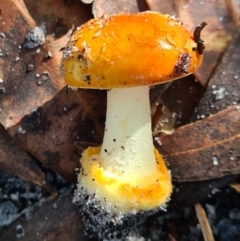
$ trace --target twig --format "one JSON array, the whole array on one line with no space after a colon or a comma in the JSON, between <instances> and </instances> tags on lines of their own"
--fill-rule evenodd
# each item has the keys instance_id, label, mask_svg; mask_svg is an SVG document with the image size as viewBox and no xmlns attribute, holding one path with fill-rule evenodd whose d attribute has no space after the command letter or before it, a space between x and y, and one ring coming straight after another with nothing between
<instances>
[{"instance_id":1,"label":"twig","mask_svg":"<svg viewBox=\"0 0 240 241\"><path fill-rule=\"evenodd\" d=\"M152 117L152 132L154 132L157 125L161 116L163 113L162 108L162 104L159 104L157 107L155 112Z\"/></svg>"},{"instance_id":2,"label":"twig","mask_svg":"<svg viewBox=\"0 0 240 241\"><path fill-rule=\"evenodd\" d=\"M206 215L205 211L200 203L196 203L198 204L195 204L195 208L199 222L203 235L204 239L204 241L215 241L210 225Z\"/></svg>"},{"instance_id":3,"label":"twig","mask_svg":"<svg viewBox=\"0 0 240 241\"><path fill-rule=\"evenodd\" d=\"M234 189L234 190L240 194L240 184L238 183L234 183L230 184L230 187Z\"/></svg>"}]
</instances>

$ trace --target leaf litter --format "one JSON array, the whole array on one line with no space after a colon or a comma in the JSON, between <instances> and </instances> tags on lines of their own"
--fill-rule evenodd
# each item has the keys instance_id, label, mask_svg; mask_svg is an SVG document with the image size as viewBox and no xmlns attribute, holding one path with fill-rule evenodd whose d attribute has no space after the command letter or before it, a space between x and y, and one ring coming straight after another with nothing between
<instances>
[{"instance_id":1,"label":"leaf litter","mask_svg":"<svg viewBox=\"0 0 240 241\"><path fill-rule=\"evenodd\" d=\"M25 132L25 130L24 126L21 125L17 127L19 128L15 128L15 132L14 132L10 130L10 133L18 133L23 135L28 134L28 132L24 133ZM19 235L26 234L25 230L21 224L19 224L20 226L16 225L16 230L19 231ZM220 44L219 47L221 50L220 52L224 50L229 40L229 38L228 38L231 34L230 35L226 35L226 37L223 42L226 44L222 46ZM192 10L189 5L191 4L189 3L185 4L181 6L182 11L183 11L187 12L190 8ZM212 165L213 163L217 164L214 166L218 166L219 164L218 158L217 160L215 156L214 155L211 159ZM134 239L135 238L135 240L144 240L144 236L139 235L141 234L136 234L136 236L137 237L132 237L133 241ZM209 67L210 65L210 70L207 71L208 77L211 74L215 67L214 68L213 64L208 64ZM81 150L85 148L83 146L88 142L84 142L83 140L82 144L80 141L78 146L79 150ZM208 54L208 57L206 57L206 62L210 63L209 60L213 61L214 58L215 58L214 62L215 60L216 63L216 58L217 57L211 58ZM202 113L197 115L197 116L201 117L197 119L200 119L205 118L205 113ZM226 23L227 18L222 18L220 19L221 24L224 23L222 24ZM196 75L198 79L202 79L202 82L204 79L207 75L204 77L200 75ZM41 233L35 231L35 233L37 237L41 237ZM199 228L196 229L198 230L197 232L195 228L192 229L193 233L196 232L200 233L199 232ZM20 63L22 59L20 57L16 62L16 63ZM234 79L238 79L238 74L234 74ZM162 237L159 235L157 235L157 229L156 232L151 233L158 236L156 237ZM65 4L71 4L71 1L65 1ZM219 101L223 100L226 98L221 98L216 101ZM217 90L219 90L221 87L222 86L217 86ZM16 60L16 58L18 57L14 56L13 60ZM51 204L55 207L58 207L58 205L57 205ZM221 90L224 95L225 93L221 88ZM232 31L232 27L230 27L229 30ZM52 76L51 71L48 72L51 74L51 78ZM233 212L233 210L230 215L231 217ZM4 81L5 83L5 78L2 78ZM24 115L20 115L18 116L22 117ZM230 148L231 151L234 148ZM7 89L4 86L5 90ZM224 107L223 105L223 109L224 111ZM39 158L40 160L43 158ZM168 232L169 232L172 234L169 230ZM186 240L190 240L192 239L188 239ZM218 93L214 94L217 95ZM30 110L28 113L31 112ZM229 149L228 152L226 153L229 153ZM231 158L232 156L228 157ZM41 73L41 71L38 72ZM222 97L222 95L219 96ZM232 155L234 153L233 151ZM203 5L205 4L200 4ZM228 26L230 25L225 25ZM212 41L215 42L217 41ZM39 106L38 104L37 107ZM11 126L13 125L8 125ZM22 144L24 143L23 141ZM173 216L175 217L174 214ZM39 239L42 240L44 239ZM209 7L208 9L210 9ZM197 15L196 13L195 15ZM198 16L200 16L199 14ZM39 53L41 53L40 51ZM166 121L165 123L167 123ZM20 129L20 133L19 131ZM22 131L23 133L21 133ZM100 140L99 138L98 140ZM78 153L77 155L79 155ZM54 167L53 169L55 169ZM54 77L53 78L54 80ZM216 100L216 97L215 98ZM169 239L169 236L168 237Z\"/></svg>"}]
</instances>

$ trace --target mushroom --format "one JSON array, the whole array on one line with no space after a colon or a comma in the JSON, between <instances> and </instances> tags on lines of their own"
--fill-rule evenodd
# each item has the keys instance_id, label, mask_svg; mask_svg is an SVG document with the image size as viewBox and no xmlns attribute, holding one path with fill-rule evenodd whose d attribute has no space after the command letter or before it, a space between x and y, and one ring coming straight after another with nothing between
<instances>
[{"instance_id":1,"label":"mushroom","mask_svg":"<svg viewBox=\"0 0 240 241\"><path fill-rule=\"evenodd\" d=\"M61 65L64 78L68 86L74 88L101 89L107 89L107 108L105 130L102 146L97 147L90 147L85 150L80 161L82 168L78 175L78 188L75 195L88 199L88 204L115 214L119 213L123 214L142 212L156 209L164 205L170 197L172 191L171 176L162 157L154 147L152 137L149 92L150 86L167 82L191 74L201 65L204 46L200 36L201 26L197 28L197 32L194 36L185 29L180 22L167 15L163 15L156 12L147 11L135 14L122 14L102 17L91 20L77 29L68 43L63 49L63 56Z\"/></svg>"}]
</instances>

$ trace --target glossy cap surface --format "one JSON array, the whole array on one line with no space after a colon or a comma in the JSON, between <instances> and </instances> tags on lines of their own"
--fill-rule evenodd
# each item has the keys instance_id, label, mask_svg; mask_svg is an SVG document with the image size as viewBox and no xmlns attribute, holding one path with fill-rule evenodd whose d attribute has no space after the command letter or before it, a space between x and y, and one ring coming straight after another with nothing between
<instances>
[{"instance_id":1,"label":"glossy cap surface","mask_svg":"<svg viewBox=\"0 0 240 241\"><path fill-rule=\"evenodd\" d=\"M127 15L121 14L108 17L104 16L100 18L94 19L81 26L73 35L68 43L63 49L62 69L65 81L70 86L84 88L97 88L101 89L108 88L118 88L145 85L152 85L166 82L192 73L198 69L202 61L202 55L197 52L197 44L194 40L192 34L184 28L182 24L168 15L163 15L156 12L148 12Z\"/></svg>"}]
</instances>

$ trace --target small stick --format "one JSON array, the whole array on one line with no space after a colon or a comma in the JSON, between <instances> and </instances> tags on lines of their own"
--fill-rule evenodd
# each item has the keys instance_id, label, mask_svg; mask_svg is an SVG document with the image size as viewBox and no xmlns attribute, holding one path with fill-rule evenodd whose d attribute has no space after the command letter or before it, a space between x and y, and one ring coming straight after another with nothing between
<instances>
[{"instance_id":1,"label":"small stick","mask_svg":"<svg viewBox=\"0 0 240 241\"><path fill-rule=\"evenodd\" d=\"M203 235L204 239L204 241L215 241L210 225L206 215L205 211L200 203L196 203L198 204L195 204L195 208L199 222Z\"/></svg>"},{"instance_id":2,"label":"small stick","mask_svg":"<svg viewBox=\"0 0 240 241\"><path fill-rule=\"evenodd\" d=\"M152 117L152 132L154 132L157 125L162 114L163 114L162 109L162 104L159 104L156 108L156 110Z\"/></svg>"},{"instance_id":3,"label":"small stick","mask_svg":"<svg viewBox=\"0 0 240 241\"><path fill-rule=\"evenodd\" d=\"M231 186L230 187L240 194L240 184L238 183L233 183L229 185Z\"/></svg>"}]
</instances>

